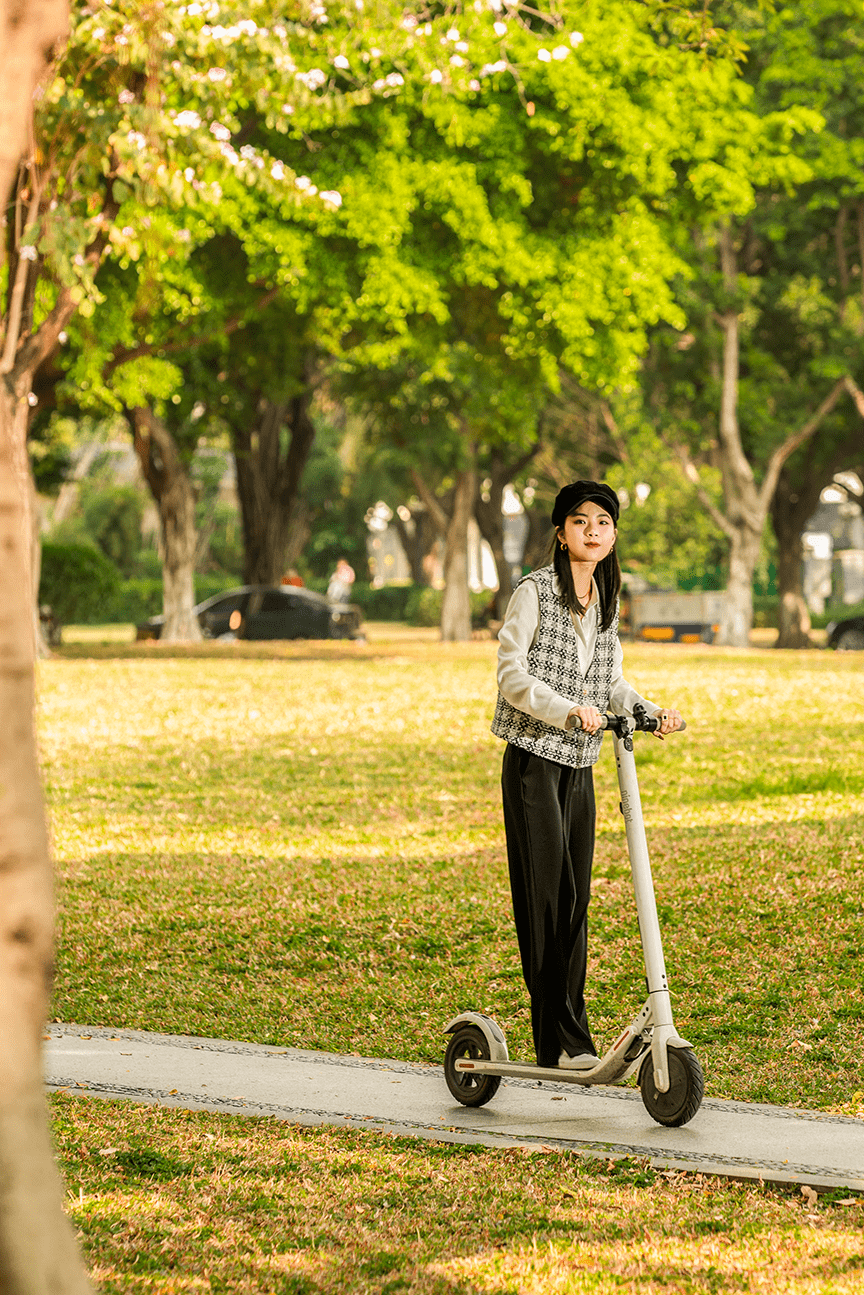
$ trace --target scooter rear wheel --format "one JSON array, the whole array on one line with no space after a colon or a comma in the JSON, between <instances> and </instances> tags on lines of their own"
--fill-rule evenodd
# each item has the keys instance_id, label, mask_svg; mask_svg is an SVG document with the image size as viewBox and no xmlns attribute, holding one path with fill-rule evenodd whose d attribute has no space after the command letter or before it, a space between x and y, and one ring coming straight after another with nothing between
<instances>
[{"instance_id":1,"label":"scooter rear wheel","mask_svg":"<svg viewBox=\"0 0 864 1295\"><path fill-rule=\"evenodd\" d=\"M667 1127L679 1127L691 1120L701 1106L704 1090L704 1077L700 1063L691 1049L669 1047L667 1052L670 1078L670 1087L666 1093L660 1093L655 1086L652 1053L648 1051L640 1069L638 1080L644 1105L654 1120Z\"/></svg>"},{"instance_id":2,"label":"scooter rear wheel","mask_svg":"<svg viewBox=\"0 0 864 1295\"><path fill-rule=\"evenodd\" d=\"M490 1051L488 1042L482 1031L476 1025L464 1024L453 1033L445 1053L444 1068L446 1082L452 1095L462 1104L471 1107L483 1106L493 1098L501 1084L501 1076L476 1075L469 1072L456 1070L456 1061L460 1059L490 1060Z\"/></svg>"}]
</instances>

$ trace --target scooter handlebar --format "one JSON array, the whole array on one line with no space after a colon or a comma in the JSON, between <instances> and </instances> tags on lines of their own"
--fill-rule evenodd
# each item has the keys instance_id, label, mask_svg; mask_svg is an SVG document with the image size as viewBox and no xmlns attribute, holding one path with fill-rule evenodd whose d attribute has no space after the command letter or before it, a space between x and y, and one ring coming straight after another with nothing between
<instances>
[{"instance_id":1,"label":"scooter handlebar","mask_svg":"<svg viewBox=\"0 0 864 1295\"><path fill-rule=\"evenodd\" d=\"M634 712L635 730L642 732L655 732L661 727L661 721L655 716L649 716L641 706L636 706ZM624 736L626 718L610 714L605 714L602 720L601 729L614 731L620 736ZM675 731L682 732L687 728L686 722L682 720L680 728Z\"/></svg>"}]
</instances>

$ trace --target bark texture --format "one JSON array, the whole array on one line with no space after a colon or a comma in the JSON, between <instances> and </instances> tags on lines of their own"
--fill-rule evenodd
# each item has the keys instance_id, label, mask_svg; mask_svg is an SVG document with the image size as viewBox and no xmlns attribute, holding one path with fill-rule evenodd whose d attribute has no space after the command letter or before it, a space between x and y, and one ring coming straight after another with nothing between
<instances>
[{"instance_id":1,"label":"bark texture","mask_svg":"<svg viewBox=\"0 0 864 1295\"><path fill-rule=\"evenodd\" d=\"M491 449L488 468L488 500L478 494L475 505L475 517L482 536L490 546L495 563L499 586L496 596L496 618L503 621L513 590L511 568L504 555L504 530L502 505L505 488L532 460L540 448L539 440L522 455L514 460L507 456L501 447Z\"/></svg>"},{"instance_id":2,"label":"bark texture","mask_svg":"<svg viewBox=\"0 0 864 1295\"><path fill-rule=\"evenodd\" d=\"M818 502L823 482L821 478L799 492L793 492L786 473L782 473L771 509L773 526L777 543L777 578L779 597L779 632L775 647L797 649L813 646L810 639L811 620L804 596L801 535L806 522Z\"/></svg>"},{"instance_id":3,"label":"bark texture","mask_svg":"<svg viewBox=\"0 0 864 1295\"><path fill-rule=\"evenodd\" d=\"M48 1002L52 962L52 879L34 732L34 657L30 477L26 449L28 375L16 369L18 326L8 312L0 366L0 637L0 713L4 718L0 754L0 1290L6 1295L80 1295L90 1291L72 1229L62 1211L62 1187L53 1159L42 1085L41 1038ZM66 28L67 7L56 0L0 0L0 194L4 207L29 142L34 88Z\"/></svg>"},{"instance_id":4,"label":"bark texture","mask_svg":"<svg viewBox=\"0 0 864 1295\"><path fill-rule=\"evenodd\" d=\"M309 410L313 392L311 383L302 394L286 401L259 400L257 420L253 426L232 429L232 443L235 456L244 541L244 579L247 584L278 584L288 564L296 560L308 531L299 497L300 482L314 441L315 429Z\"/></svg>"},{"instance_id":5,"label":"bark texture","mask_svg":"<svg viewBox=\"0 0 864 1295\"><path fill-rule=\"evenodd\" d=\"M416 490L444 536L444 578L445 582L441 619L441 641L466 641L471 639L471 613L468 580L468 526L473 514L477 490L477 476L471 453L469 466L464 468L456 475L454 486L443 504L416 469L412 474Z\"/></svg>"},{"instance_id":6,"label":"bark texture","mask_svg":"<svg viewBox=\"0 0 864 1295\"><path fill-rule=\"evenodd\" d=\"M397 531L411 570L412 581L417 585L429 586L431 577L431 562L438 544L442 537L426 506L415 501L415 506L410 507L410 516L407 520L400 515L398 511L393 515L393 524Z\"/></svg>"},{"instance_id":7,"label":"bark texture","mask_svg":"<svg viewBox=\"0 0 864 1295\"><path fill-rule=\"evenodd\" d=\"M159 512L163 567L163 609L165 618L161 636L162 642L196 641L201 639L201 630L194 612L195 601L194 579L197 538L195 518L195 491L190 472L168 427L150 409L138 407L126 412L132 429L136 453Z\"/></svg>"}]
</instances>

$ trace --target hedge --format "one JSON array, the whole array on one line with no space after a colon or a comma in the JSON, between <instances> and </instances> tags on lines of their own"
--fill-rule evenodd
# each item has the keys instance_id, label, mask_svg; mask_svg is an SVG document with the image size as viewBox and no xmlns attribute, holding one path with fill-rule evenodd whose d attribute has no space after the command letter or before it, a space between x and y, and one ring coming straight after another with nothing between
<instances>
[{"instance_id":1,"label":"hedge","mask_svg":"<svg viewBox=\"0 0 864 1295\"><path fill-rule=\"evenodd\" d=\"M122 580L116 567L95 547L82 544L46 544L42 545L42 559L39 602L50 606L55 617L61 624L104 624L138 622L162 613L162 579L156 578ZM197 603L240 583L236 578L222 573L195 576L195 594Z\"/></svg>"},{"instance_id":2,"label":"hedge","mask_svg":"<svg viewBox=\"0 0 864 1295\"><path fill-rule=\"evenodd\" d=\"M374 621L399 622L420 626L434 627L440 624L443 591L424 586L412 584L375 587L357 582L353 587L350 600L361 608L365 619ZM485 626L493 613L495 596L493 590L470 594L472 625L476 627Z\"/></svg>"},{"instance_id":3,"label":"hedge","mask_svg":"<svg viewBox=\"0 0 864 1295\"><path fill-rule=\"evenodd\" d=\"M146 578L121 581L116 596L106 608L107 614L96 621L80 623L137 623L163 613L163 591L161 578ZM238 587L241 582L234 577L218 574L195 575L195 598L197 603L225 590Z\"/></svg>"},{"instance_id":4,"label":"hedge","mask_svg":"<svg viewBox=\"0 0 864 1295\"><path fill-rule=\"evenodd\" d=\"M117 569L97 548L82 544L61 545L46 543L42 545L39 605L49 605L55 618L61 623L81 623L107 621L111 618L102 614L113 606L122 582Z\"/></svg>"}]
</instances>

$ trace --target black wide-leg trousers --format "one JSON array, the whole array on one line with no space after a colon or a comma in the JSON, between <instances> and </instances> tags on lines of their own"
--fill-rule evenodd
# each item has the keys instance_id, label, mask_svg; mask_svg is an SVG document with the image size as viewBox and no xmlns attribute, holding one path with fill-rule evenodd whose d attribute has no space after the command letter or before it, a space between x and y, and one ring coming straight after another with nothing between
<instances>
[{"instance_id":1,"label":"black wide-leg trousers","mask_svg":"<svg viewBox=\"0 0 864 1295\"><path fill-rule=\"evenodd\" d=\"M524 976L531 1000L532 1026L537 1061L540 1066L556 1066L562 1049L571 1055L596 1051L590 1034L584 999L587 953L587 921L595 832L595 807L592 768L570 768L507 744L502 769L503 809L514 914Z\"/></svg>"}]
</instances>

